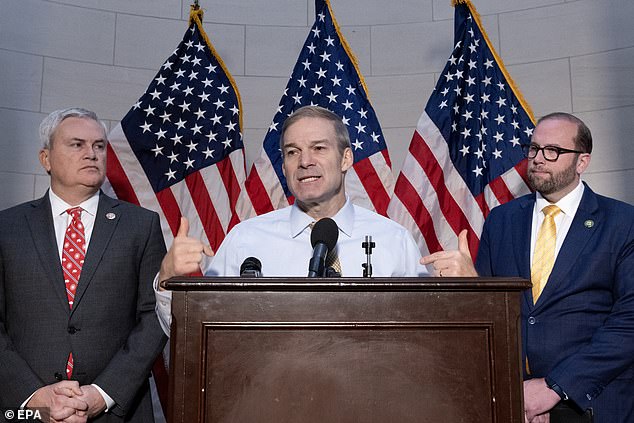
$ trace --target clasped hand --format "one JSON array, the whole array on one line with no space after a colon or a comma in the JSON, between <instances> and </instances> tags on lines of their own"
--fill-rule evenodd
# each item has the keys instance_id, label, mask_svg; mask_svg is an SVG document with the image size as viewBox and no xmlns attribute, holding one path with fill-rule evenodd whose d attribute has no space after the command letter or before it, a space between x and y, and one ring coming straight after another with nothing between
<instances>
[{"instance_id":1,"label":"clasped hand","mask_svg":"<svg viewBox=\"0 0 634 423\"><path fill-rule=\"evenodd\" d=\"M70 423L84 423L89 418L95 417L106 409L105 401L99 392L94 386L88 385L80 386L77 381L62 381L57 383L45 386L37 390L30 399L26 406L31 409L37 409L41 411L43 421L53 423L63 422Z\"/></svg>"}]
</instances>

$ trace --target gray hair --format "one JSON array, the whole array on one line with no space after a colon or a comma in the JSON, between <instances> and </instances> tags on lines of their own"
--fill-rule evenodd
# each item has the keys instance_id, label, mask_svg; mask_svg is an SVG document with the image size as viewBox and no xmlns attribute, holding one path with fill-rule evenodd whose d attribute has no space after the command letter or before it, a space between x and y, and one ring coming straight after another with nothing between
<instances>
[{"instance_id":1,"label":"gray hair","mask_svg":"<svg viewBox=\"0 0 634 423\"><path fill-rule=\"evenodd\" d=\"M51 112L41 123L39 129L39 134L43 149L49 149L55 132L60 124L66 119L72 117L90 119L95 121L100 124L104 131L104 135L107 135L107 126L101 121L100 121L95 112L81 108L69 108L65 109L62 109Z\"/></svg>"},{"instance_id":2,"label":"gray hair","mask_svg":"<svg viewBox=\"0 0 634 423\"><path fill-rule=\"evenodd\" d=\"M320 118L331 122L335 131L336 139L339 151L342 155L346 148L351 148L351 144L349 134L347 129L341 118L333 112L325 108L318 106L305 106L298 109L284 121L281 132L280 139L280 148L284 153L284 136L288 128L302 118Z\"/></svg>"}]
</instances>

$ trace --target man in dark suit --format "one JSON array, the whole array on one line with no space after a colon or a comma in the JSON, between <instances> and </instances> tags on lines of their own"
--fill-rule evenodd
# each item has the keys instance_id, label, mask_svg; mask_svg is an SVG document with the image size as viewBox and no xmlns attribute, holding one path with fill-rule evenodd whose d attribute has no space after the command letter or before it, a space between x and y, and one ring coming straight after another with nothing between
<instances>
[{"instance_id":1,"label":"man in dark suit","mask_svg":"<svg viewBox=\"0 0 634 423\"><path fill-rule=\"evenodd\" d=\"M595 194L579 177L589 165L592 142L590 131L580 119L565 113L554 113L540 119L534 131L531 144L524 149L528 159L528 179L535 192L493 209L485 222L476 263L477 273L482 276L517 276L533 280L533 290L524 292L522 300L522 339L525 368L524 397L526 420L530 422L548 421L549 411L555 407L568 406L579 412L592 409L595 423L634 423L634 206ZM423 259L445 275L474 275L467 248L464 242L461 250L441 253ZM554 206L552 251L545 254L546 236L539 237L550 206Z\"/></svg>"},{"instance_id":2,"label":"man in dark suit","mask_svg":"<svg viewBox=\"0 0 634 423\"><path fill-rule=\"evenodd\" d=\"M67 109L50 113L39 129L43 144L39 160L50 176L50 188L44 197L0 212L0 381L0 407L39 409L44 421L153 422L153 417L148 378L152 364L166 342L154 311L155 305L152 282L165 252L158 216L153 212L110 198L99 190L105 178L107 141L105 128L94 113L83 109Z\"/></svg>"}]
</instances>

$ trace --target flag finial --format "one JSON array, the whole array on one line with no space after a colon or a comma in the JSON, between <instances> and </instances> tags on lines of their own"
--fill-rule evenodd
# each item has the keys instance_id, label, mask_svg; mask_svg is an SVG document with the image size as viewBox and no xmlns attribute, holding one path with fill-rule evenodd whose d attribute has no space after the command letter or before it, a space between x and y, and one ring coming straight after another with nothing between
<instances>
[{"instance_id":1,"label":"flag finial","mask_svg":"<svg viewBox=\"0 0 634 423\"><path fill-rule=\"evenodd\" d=\"M190 7L190 12L189 25L191 25L193 20L198 16L198 20L202 23L204 13L202 9L200 8L198 0L194 0L194 5L193 3Z\"/></svg>"}]
</instances>

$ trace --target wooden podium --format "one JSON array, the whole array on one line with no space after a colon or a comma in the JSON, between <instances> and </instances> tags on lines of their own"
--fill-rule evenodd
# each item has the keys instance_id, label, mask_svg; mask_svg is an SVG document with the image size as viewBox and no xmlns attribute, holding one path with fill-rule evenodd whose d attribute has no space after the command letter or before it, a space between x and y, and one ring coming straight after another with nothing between
<instances>
[{"instance_id":1,"label":"wooden podium","mask_svg":"<svg viewBox=\"0 0 634 423\"><path fill-rule=\"evenodd\" d=\"M520 333L520 292L531 284L523 279L445 278L343 278L339 279L273 278L175 278L166 282L165 287L173 291L168 419L170 423L273 422L277 423L348 422L404 423L411 422L472 422L523 423Z\"/></svg>"}]
</instances>

